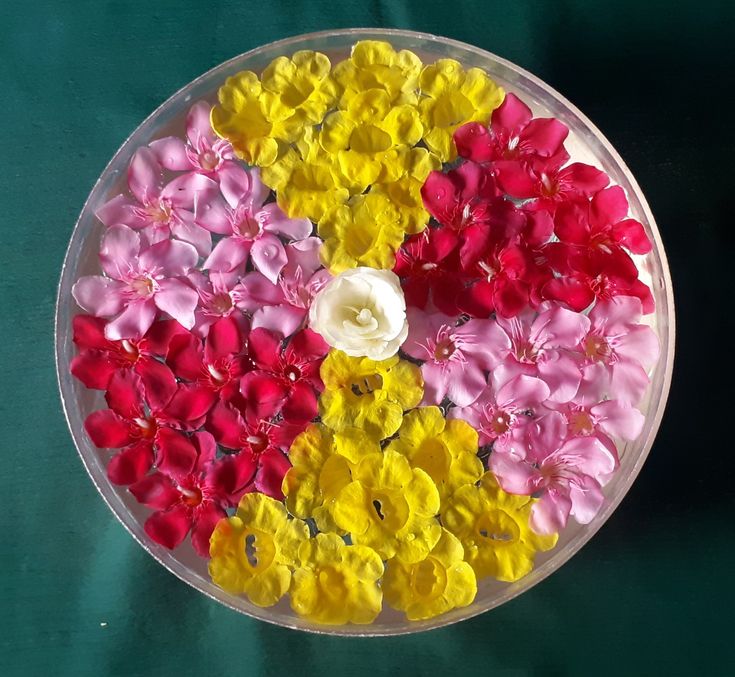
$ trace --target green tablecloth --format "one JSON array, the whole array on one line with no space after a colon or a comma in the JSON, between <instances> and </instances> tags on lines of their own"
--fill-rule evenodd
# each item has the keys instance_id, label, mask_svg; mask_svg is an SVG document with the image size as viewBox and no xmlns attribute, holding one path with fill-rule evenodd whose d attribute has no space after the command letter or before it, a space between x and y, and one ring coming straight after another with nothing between
<instances>
[{"instance_id":1,"label":"green tablecloth","mask_svg":"<svg viewBox=\"0 0 735 677\"><path fill-rule=\"evenodd\" d=\"M59 675L384 674L590 675L595 674L735 674L733 623L732 443L724 430L732 403L725 371L731 356L732 317L722 317L718 289L729 291L727 249L732 250L732 86L735 13L730 3L575 2L403 1L236 2L232 1L4 0L0 9L0 177L2 253L0 418L2 477L0 524L0 675ZM599 125L630 165L651 202L669 252L677 288L680 317L678 369L667 415L651 456L627 499L601 532L567 566L528 593L497 610L451 628L417 636L378 640L332 639L274 628L238 615L210 601L166 572L138 547L105 506L81 467L61 414L52 361L54 295L64 250L80 207L104 165L131 130L172 92L223 60L273 39L307 31L352 25L401 27L442 34L486 48L534 72L569 97Z\"/></svg>"}]
</instances>

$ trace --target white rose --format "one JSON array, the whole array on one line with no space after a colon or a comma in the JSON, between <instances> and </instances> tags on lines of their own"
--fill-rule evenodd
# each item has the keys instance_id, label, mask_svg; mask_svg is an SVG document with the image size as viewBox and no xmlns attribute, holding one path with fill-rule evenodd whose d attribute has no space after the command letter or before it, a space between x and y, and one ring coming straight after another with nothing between
<instances>
[{"instance_id":1,"label":"white rose","mask_svg":"<svg viewBox=\"0 0 735 677\"><path fill-rule=\"evenodd\" d=\"M394 356L408 335L405 300L398 277L391 271L362 267L357 267L346 271L330 280L318 293L313 300L310 309L310 327L322 336L327 343L353 357L365 356L378 361Z\"/></svg>"}]
</instances>

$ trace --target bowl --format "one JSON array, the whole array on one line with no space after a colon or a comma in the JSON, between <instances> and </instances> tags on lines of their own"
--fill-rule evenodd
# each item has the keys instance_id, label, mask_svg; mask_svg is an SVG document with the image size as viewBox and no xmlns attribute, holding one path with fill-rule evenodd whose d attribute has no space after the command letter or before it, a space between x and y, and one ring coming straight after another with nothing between
<instances>
[{"instance_id":1,"label":"bowl","mask_svg":"<svg viewBox=\"0 0 735 677\"><path fill-rule=\"evenodd\" d=\"M146 551L164 567L197 590L235 611L281 626L336 635L380 636L413 633L448 625L497 607L536 585L570 559L587 542L612 514L637 476L655 439L667 399L673 366L675 325L672 287L664 249L652 213L636 181L617 152L594 125L576 107L532 74L487 51L453 40L415 32L385 29L351 29L314 33L277 41L236 57L207 72L173 95L146 119L121 146L95 184L74 227L62 269L56 309L56 364L62 403L72 437L90 478L113 513ZM112 486L104 470L110 454L94 448L82 425L87 414L105 405L101 391L88 390L70 375L69 366L76 350L72 338L72 317L80 311L70 292L77 277L98 272L98 246L104 226L94 217L97 209L125 186L126 167L135 149L169 133L183 133L183 119L190 104L199 100L215 101L218 87L230 76L241 70L261 71L273 58L305 49L322 51L334 62L347 56L352 45L362 39L388 40L397 49L411 49L427 64L441 58L454 58L467 67L483 68L507 92L516 93L539 116L558 118L571 130L566 144L573 161L587 162L602 169L627 192L632 217L642 222L653 245L652 253L636 259L642 279L651 288L657 309L645 319L660 338L661 356L650 374L650 386L639 407L645 416L644 430L637 440L620 447L620 468L604 490L607 502L587 526L570 522L553 550L538 554L534 571L512 585L491 580L481 581L475 601L471 605L425 621L407 621L402 614L386 608L372 625L328 627L315 625L294 615L285 599L267 610L253 605L245 598L232 596L214 585L207 574L206 562L197 556L188 542L173 552L152 542L142 530L147 512L123 487Z\"/></svg>"}]
</instances>

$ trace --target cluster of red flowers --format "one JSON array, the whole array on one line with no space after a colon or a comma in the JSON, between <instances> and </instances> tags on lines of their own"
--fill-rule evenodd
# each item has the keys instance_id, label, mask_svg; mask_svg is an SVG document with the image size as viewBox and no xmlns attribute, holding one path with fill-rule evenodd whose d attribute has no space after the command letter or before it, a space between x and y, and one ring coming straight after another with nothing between
<instances>
[{"instance_id":1,"label":"cluster of red flowers","mask_svg":"<svg viewBox=\"0 0 735 677\"><path fill-rule=\"evenodd\" d=\"M511 93L507 95L502 105L494 111L489 128L479 123L470 123L458 129L454 138L461 164L447 173L433 172L422 187L423 204L439 224L408 239L397 253L395 271L403 280L407 305L438 310L448 315L463 313L484 319L494 312L510 319L529 306L536 308L543 300L556 300L580 312L596 301L620 295L639 297L646 313L653 311L653 298L648 287L638 279L638 269L628 253L645 254L652 248L641 223L627 217L628 204L624 191L618 186L607 187L610 180L604 172L583 163L566 164L570 157L563 145L569 129L556 119L533 118L531 110Z\"/></svg>"},{"instance_id":2,"label":"cluster of red flowers","mask_svg":"<svg viewBox=\"0 0 735 677\"><path fill-rule=\"evenodd\" d=\"M171 549L179 545L190 531L194 548L201 556L208 557L210 535L217 521L248 491L258 491L282 500L281 481L290 464L285 454L294 439L317 414L317 396L323 387L318 369L329 348L319 335L305 328L286 341L264 328L250 330L244 318L227 317L213 323L204 341L174 320L156 321L140 340L110 341L104 336L105 320L81 314L74 318L74 340L80 351L71 364L71 372L88 388L104 390L108 408L91 413L84 425L95 446L117 450L107 466L108 478L117 485L127 485L137 500L154 510L144 526L151 539Z\"/></svg>"}]
</instances>

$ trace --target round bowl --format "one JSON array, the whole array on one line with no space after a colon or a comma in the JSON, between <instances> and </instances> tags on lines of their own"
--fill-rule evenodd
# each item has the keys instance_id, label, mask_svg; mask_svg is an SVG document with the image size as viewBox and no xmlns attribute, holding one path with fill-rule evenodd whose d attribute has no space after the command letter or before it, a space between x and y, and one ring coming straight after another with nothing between
<instances>
[{"instance_id":1,"label":"round bowl","mask_svg":"<svg viewBox=\"0 0 735 677\"><path fill-rule=\"evenodd\" d=\"M308 34L274 42L236 57L209 71L173 95L146 119L121 146L93 187L72 233L61 274L56 311L56 363L62 403L74 442L90 477L110 509L145 550L172 573L202 593L239 612L282 626L337 635L381 636L418 632L455 623L501 605L543 580L572 557L608 519L633 483L651 448L661 420L669 391L674 355L674 307L670 275L661 239L647 202L629 169L604 136L577 108L538 78L505 60L476 47L432 35L399 30L353 29ZM650 285L656 304L656 312L645 317L659 337L661 348L660 359L652 371L648 392L639 407L646 417L643 432L636 441L620 447L621 461L619 470L605 488L606 504L587 526L570 522L560 536L556 549L538 554L534 571L513 585L490 580L481 581L475 601L469 606L426 621L409 622L399 613L386 608L372 625L329 627L315 625L294 615L285 599L270 609L257 608L246 599L230 595L214 585L207 575L206 562L197 556L188 543L172 552L150 541L143 529L146 512L125 488L112 485L104 472L110 454L96 449L85 433L83 421L90 412L105 405L102 392L87 389L70 375L69 366L76 350L72 338L72 317L80 311L71 294L72 285L80 276L98 272L98 245L104 227L95 217L96 210L125 185L126 168L135 149L169 133L182 133L186 111L193 102L203 99L214 103L218 87L232 74L245 69L260 72L273 58L307 48L326 53L333 62L347 56L353 43L362 39L385 39L398 49L411 49L427 64L439 58L454 58L467 67L482 67L505 91L517 93L537 116L556 117L571 129L567 143L572 160L590 163L605 171L628 195L632 217L642 222L654 246L651 254L636 258L643 281Z\"/></svg>"}]
</instances>

